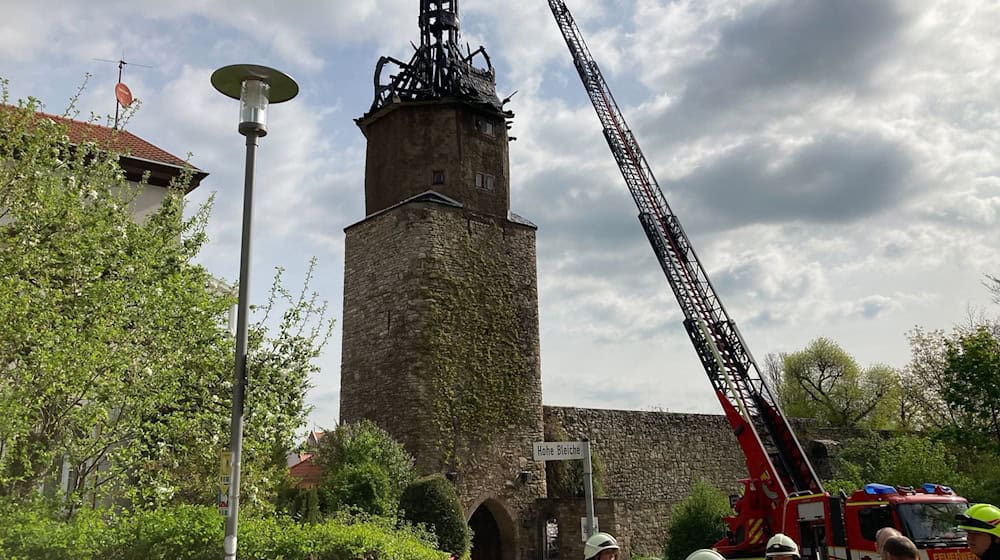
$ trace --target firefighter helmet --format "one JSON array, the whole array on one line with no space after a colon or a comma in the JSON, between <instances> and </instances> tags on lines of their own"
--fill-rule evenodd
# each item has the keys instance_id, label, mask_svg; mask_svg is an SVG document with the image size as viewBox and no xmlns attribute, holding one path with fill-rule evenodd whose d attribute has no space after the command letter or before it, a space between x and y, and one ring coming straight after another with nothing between
<instances>
[{"instance_id":1,"label":"firefighter helmet","mask_svg":"<svg viewBox=\"0 0 1000 560\"><path fill-rule=\"evenodd\" d=\"M687 556L686 560L725 560L723 556L720 553L713 549L699 549Z\"/></svg>"},{"instance_id":2,"label":"firefighter helmet","mask_svg":"<svg viewBox=\"0 0 1000 560\"><path fill-rule=\"evenodd\" d=\"M784 556L788 555L800 558L799 550L797 544L788 536L782 533L775 533L768 541L766 547L766 557L769 558L777 556Z\"/></svg>"},{"instance_id":3,"label":"firefighter helmet","mask_svg":"<svg viewBox=\"0 0 1000 560\"><path fill-rule=\"evenodd\" d=\"M602 532L598 532L588 538L585 544L584 556L584 560L589 560L598 556L603 550L619 550L619 546L615 538L610 534Z\"/></svg>"},{"instance_id":4,"label":"firefighter helmet","mask_svg":"<svg viewBox=\"0 0 1000 560\"><path fill-rule=\"evenodd\" d=\"M990 504L974 504L963 513L956 516L959 529L970 531L986 533L996 537L1000 537L1000 509Z\"/></svg>"}]
</instances>

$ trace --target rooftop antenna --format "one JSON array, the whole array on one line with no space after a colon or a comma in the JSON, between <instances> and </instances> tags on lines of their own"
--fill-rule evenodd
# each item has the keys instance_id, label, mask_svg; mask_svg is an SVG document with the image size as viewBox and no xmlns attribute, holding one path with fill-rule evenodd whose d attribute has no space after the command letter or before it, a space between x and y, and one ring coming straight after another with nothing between
<instances>
[{"instance_id":1,"label":"rooftop antenna","mask_svg":"<svg viewBox=\"0 0 1000 560\"><path fill-rule=\"evenodd\" d=\"M126 65L130 65L146 68L152 68L152 66L127 62L123 51L120 59L116 61L112 60L95 58L94 60L111 63L117 63L119 71L118 76L118 81L115 87L116 105L116 109L114 123L114 128L118 130L119 120L119 113L120 109L129 107L133 101L133 98L130 90L122 81L123 70Z\"/></svg>"}]
</instances>

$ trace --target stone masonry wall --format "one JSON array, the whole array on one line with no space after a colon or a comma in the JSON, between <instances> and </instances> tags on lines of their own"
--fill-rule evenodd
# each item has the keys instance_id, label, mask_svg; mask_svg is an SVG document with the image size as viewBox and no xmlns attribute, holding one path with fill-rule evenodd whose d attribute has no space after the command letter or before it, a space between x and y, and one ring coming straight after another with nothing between
<instances>
[{"instance_id":1,"label":"stone masonry wall","mask_svg":"<svg viewBox=\"0 0 1000 560\"><path fill-rule=\"evenodd\" d=\"M370 215L428 190L433 190L463 203L465 208L484 214L505 217L510 206L508 140L504 115L468 103L449 101L432 101L391 105L378 113L374 118L362 121L360 125L367 138L366 171L365 178L366 214ZM477 184L476 174L491 176L490 182Z\"/></svg>"},{"instance_id":2,"label":"stone masonry wall","mask_svg":"<svg viewBox=\"0 0 1000 560\"><path fill-rule=\"evenodd\" d=\"M688 496L695 482L701 479L731 495L739 492L739 480L747 476L743 454L725 417L721 415L590 409L544 406L545 424L559 423L573 441L589 438L594 453L599 455L605 464L604 497L622 502L616 511L616 525L622 529L633 554L661 557L667 537L666 529L672 507ZM792 420L793 428L800 438L800 442L820 476L831 472L829 452L835 442L853 434L817 429L810 421ZM582 498L576 510L583 511Z\"/></svg>"},{"instance_id":3,"label":"stone masonry wall","mask_svg":"<svg viewBox=\"0 0 1000 560\"><path fill-rule=\"evenodd\" d=\"M559 498L538 499L537 506L541 523L554 522L558 529L557 534L549 536L544 558L548 560L579 560L584 555L584 542L581 520L583 516L582 499ZM594 498L594 513L598 520L599 530L616 536L622 535L618 542L621 548L620 560L628 560L631 556L630 540L628 536L627 515L624 502L619 500Z\"/></svg>"},{"instance_id":4,"label":"stone masonry wall","mask_svg":"<svg viewBox=\"0 0 1000 560\"><path fill-rule=\"evenodd\" d=\"M720 415L711 415L589 409L546 406L544 410L545 422L559 422L573 440L589 438L594 453L599 455L605 464L604 497L624 500L625 504L619 523L627 528L630 547L634 554L661 556L666 536L666 524L672 506L689 494L695 482L703 480L729 493L737 493L739 479L747 477L742 453L725 418Z\"/></svg>"},{"instance_id":5,"label":"stone masonry wall","mask_svg":"<svg viewBox=\"0 0 1000 560\"><path fill-rule=\"evenodd\" d=\"M453 479L468 517L484 502L517 550L504 555L505 560L538 556L532 509L535 499L545 495L544 465L532 461L532 442L543 440L538 329L534 228L432 202L410 202L371 217L346 229L341 401L341 421L350 423L366 417L384 428L413 453L420 473L443 472ZM489 394L492 383L503 389L503 394ZM480 429L484 421L492 422L490 429Z\"/></svg>"}]
</instances>

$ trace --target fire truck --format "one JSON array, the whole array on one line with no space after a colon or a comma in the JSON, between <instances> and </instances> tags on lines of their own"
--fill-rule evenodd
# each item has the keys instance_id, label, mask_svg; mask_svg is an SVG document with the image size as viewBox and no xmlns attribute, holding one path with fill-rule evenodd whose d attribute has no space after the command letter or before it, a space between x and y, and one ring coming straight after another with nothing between
<instances>
[{"instance_id":1,"label":"fire truck","mask_svg":"<svg viewBox=\"0 0 1000 560\"><path fill-rule=\"evenodd\" d=\"M850 495L832 496L826 492L760 371L734 321L729 316L678 219L669 206L654 175L564 1L547 0L573 58L573 62L599 118L607 142L638 209L638 217L684 316L683 324L743 452L749 477L742 481L742 494L733 501L733 514L725 518L728 533L714 547L728 558L762 557L767 539L776 532L785 533L799 543L803 558L818 560L871 560L876 557L875 531L886 526L893 526L912 539L921 551L922 560L976 560L967 548L964 534L955 528L955 515L964 511L968 502L943 485L925 484L918 488L870 484Z\"/></svg>"}]
</instances>

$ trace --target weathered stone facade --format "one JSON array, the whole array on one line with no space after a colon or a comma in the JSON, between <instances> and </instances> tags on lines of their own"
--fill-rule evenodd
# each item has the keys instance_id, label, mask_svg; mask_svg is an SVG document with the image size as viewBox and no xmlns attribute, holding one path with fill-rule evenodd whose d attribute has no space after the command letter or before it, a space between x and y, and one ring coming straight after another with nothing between
<instances>
[{"instance_id":1,"label":"weathered stone facade","mask_svg":"<svg viewBox=\"0 0 1000 560\"><path fill-rule=\"evenodd\" d=\"M437 192L459 201L466 209L488 215L506 217L510 207L508 141L505 116L487 108L464 102L443 100L390 105L358 123L367 138L365 186L366 213L370 215L429 190Z\"/></svg>"},{"instance_id":2,"label":"weathered stone facade","mask_svg":"<svg viewBox=\"0 0 1000 560\"><path fill-rule=\"evenodd\" d=\"M594 409L544 406L545 425L558 424L572 440L589 440L594 454L599 455L604 464L603 499L616 505L605 506L613 513L613 526L624 543L624 559L632 555L661 556L668 536L666 529L673 506L688 496L696 482L703 481L730 494L738 493L741 479L747 476L743 454L725 416L717 415ZM837 442L852 434L841 431L817 429L810 420L792 420L792 424L814 468L825 477L832 476L831 453ZM560 541L561 557L577 558L583 547L572 540ZM560 506L581 515L584 507L581 499L560 501ZM565 518L572 522L572 516L567 514ZM601 528L607 527L602 519Z\"/></svg>"},{"instance_id":3,"label":"weathered stone facade","mask_svg":"<svg viewBox=\"0 0 1000 560\"><path fill-rule=\"evenodd\" d=\"M545 559L567 559L578 560L583 558L584 546L582 519L583 504L581 499L559 498L539 499L537 503L538 518L548 531L553 524L557 529L554 534L548 533L543 550ZM627 504L621 500L594 498L594 513L599 525L600 530L617 536L621 549L620 558L629 558L631 547L628 520Z\"/></svg>"},{"instance_id":4,"label":"weathered stone facade","mask_svg":"<svg viewBox=\"0 0 1000 560\"><path fill-rule=\"evenodd\" d=\"M546 423L556 422L562 426L572 439L589 439L594 453L600 456L605 466L603 485L605 497L622 501L621 513L617 516L618 525L627 528L626 538L631 551L643 555L661 555L666 536L665 527L672 506L689 494L695 482L702 480L733 494L738 490L738 480L747 477L742 453L724 416L634 411L588 409L545 406L544 411Z\"/></svg>"},{"instance_id":5,"label":"weathered stone facade","mask_svg":"<svg viewBox=\"0 0 1000 560\"><path fill-rule=\"evenodd\" d=\"M477 183L476 168L493 177L506 177L506 132L502 124L489 135L476 131L484 114L458 103L410 104L362 122L370 141L366 183L368 217L346 229L341 397L341 421L350 423L367 417L386 429L414 455L420 473L443 472L454 481L471 524L481 523L480 534L495 533L503 560L537 557L539 539L533 514L534 500L545 495L545 466L531 460L532 442L543 439L534 225L508 215L506 181L492 183L492 191ZM434 133L421 134L421 127L433 127ZM420 173L401 170L411 166L421 168ZM371 119L388 118L384 124Z\"/></svg>"}]
</instances>

